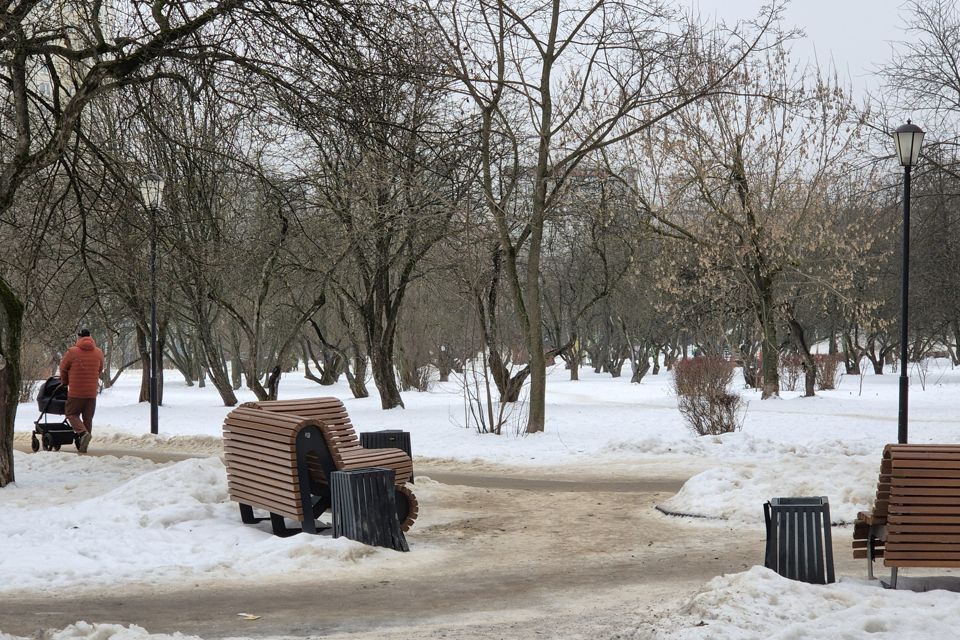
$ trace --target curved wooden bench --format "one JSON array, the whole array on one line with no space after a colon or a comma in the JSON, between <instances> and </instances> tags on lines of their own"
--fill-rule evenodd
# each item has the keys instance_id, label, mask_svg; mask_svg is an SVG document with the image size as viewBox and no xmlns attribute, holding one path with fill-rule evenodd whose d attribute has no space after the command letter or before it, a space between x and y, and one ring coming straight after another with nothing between
<instances>
[{"instance_id":1,"label":"curved wooden bench","mask_svg":"<svg viewBox=\"0 0 960 640\"><path fill-rule=\"evenodd\" d=\"M884 566L891 568L891 587L896 588L898 567L960 567L960 445L890 445L885 446L881 465L876 501L872 511L860 513L854 524L854 558L868 558L868 575L872 576L873 558L884 557Z\"/></svg>"},{"instance_id":2,"label":"curved wooden bench","mask_svg":"<svg viewBox=\"0 0 960 640\"><path fill-rule=\"evenodd\" d=\"M332 397L318 397L303 399L268 401L245 403L242 407L264 410L281 415L316 421L319 425L332 459L333 469L325 469L323 465L312 462L310 466L312 480L319 485L328 485L327 478L331 470L350 470L373 467L389 468L395 472L396 497L398 514L402 531L407 532L418 515L418 501L407 484L411 477L413 468L411 458L401 449L367 449L362 447L345 408L339 399Z\"/></svg>"},{"instance_id":3,"label":"curved wooden bench","mask_svg":"<svg viewBox=\"0 0 960 640\"><path fill-rule=\"evenodd\" d=\"M254 523L267 519L254 517L252 507L269 511L274 533L281 536L290 535L299 531L285 528L284 517L300 522L304 532L316 533L316 517L330 506L329 491L325 491L311 476L311 467L334 469L334 464L324 440L321 423L316 420L274 413L250 407L238 407L226 416L223 426L223 440L230 498L240 504L241 518L244 523Z\"/></svg>"}]
</instances>

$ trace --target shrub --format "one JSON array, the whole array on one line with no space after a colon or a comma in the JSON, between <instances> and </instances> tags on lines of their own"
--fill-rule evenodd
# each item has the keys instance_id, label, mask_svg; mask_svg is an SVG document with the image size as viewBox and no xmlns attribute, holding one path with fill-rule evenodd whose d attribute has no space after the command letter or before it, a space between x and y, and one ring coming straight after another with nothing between
<instances>
[{"instance_id":1,"label":"shrub","mask_svg":"<svg viewBox=\"0 0 960 640\"><path fill-rule=\"evenodd\" d=\"M21 381L18 402L29 402L33 400L39 388L40 383L46 379L55 368L47 350L39 344L31 342L25 342L22 348L20 364L21 370Z\"/></svg>"},{"instance_id":2,"label":"shrub","mask_svg":"<svg viewBox=\"0 0 960 640\"><path fill-rule=\"evenodd\" d=\"M677 362L674 368L674 386L678 399L678 408L692 430L699 435L715 435L739 430L742 424L742 399L738 394L730 393L727 389L733 378L734 368L732 363L723 358L715 356L705 356Z\"/></svg>"},{"instance_id":3,"label":"shrub","mask_svg":"<svg viewBox=\"0 0 960 640\"><path fill-rule=\"evenodd\" d=\"M796 391L803 372L803 361L800 355L795 353L785 353L780 355L779 366L779 371L781 387L785 390L790 391Z\"/></svg>"},{"instance_id":4,"label":"shrub","mask_svg":"<svg viewBox=\"0 0 960 640\"><path fill-rule=\"evenodd\" d=\"M831 390L836 388L836 385L841 363L843 362L843 356L839 354L831 354L827 355L815 355L816 373L816 383L821 390Z\"/></svg>"}]
</instances>

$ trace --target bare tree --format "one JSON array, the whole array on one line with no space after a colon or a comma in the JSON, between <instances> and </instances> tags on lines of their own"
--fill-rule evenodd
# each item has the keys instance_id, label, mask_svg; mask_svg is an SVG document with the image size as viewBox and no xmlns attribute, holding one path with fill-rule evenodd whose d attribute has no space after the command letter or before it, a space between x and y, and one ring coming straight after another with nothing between
<instances>
[{"instance_id":1,"label":"bare tree","mask_svg":"<svg viewBox=\"0 0 960 640\"><path fill-rule=\"evenodd\" d=\"M147 6L141 3L130 4L113 14L112 29L108 27L107 3L64 0L58 3L24 0L14 7L7 2L0 27L0 47L2 51L0 108L4 125L0 134L0 219L4 225L14 223L10 218L13 205L26 180L58 162L75 138L81 115L90 103L106 93L132 83L152 80L155 63L175 53L186 57L202 55L210 46L207 34L227 31L226 17L251 3L244 0L218 0L206 3L199 10L188 0L172 0ZM12 448L17 389L20 384L20 355L23 316L26 303L23 293L6 273L0 275L0 487L14 480Z\"/></svg>"},{"instance_id":2,"label":"bare tree","mask_svg":"<svg viewBox=\"0 0 960 640\"><path fill-rule=\"evenodd\" d=\"M480 114L479 146L484 200L496 224L507 279L529 352L531 384L527 432L544 430L546 378L540 273L545 223L555 211L565 182L586 157L651 127L715 90L757 46L759 35L770 25L779 9L773 7L748 34L733 33L726 41L653 1L598 2L586 4L552 0L548 2L466 2L453 5L426 2L426 8L447 40L446 64ZM506 165L496 154L504 139L509 147Z\"/></svg>"}]
</instances>

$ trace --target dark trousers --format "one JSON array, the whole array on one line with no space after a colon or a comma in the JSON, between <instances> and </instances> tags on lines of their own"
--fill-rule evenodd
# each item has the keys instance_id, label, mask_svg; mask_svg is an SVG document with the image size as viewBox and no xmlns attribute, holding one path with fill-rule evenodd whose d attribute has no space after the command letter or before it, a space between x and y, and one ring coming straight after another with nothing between
<instances>
[{"instance_id":1,"label":"dark trousers","mask_svg":"<svg viewBox=\"0 0 960 640\"><path fill-rule=\"evenodd\" d=\"M81 434L85 432L92 433L92 419L94 415L96 406L96 398L78 398L68 397L65 407L65 417L75 433Z\"/></svg>"}]
</instances>

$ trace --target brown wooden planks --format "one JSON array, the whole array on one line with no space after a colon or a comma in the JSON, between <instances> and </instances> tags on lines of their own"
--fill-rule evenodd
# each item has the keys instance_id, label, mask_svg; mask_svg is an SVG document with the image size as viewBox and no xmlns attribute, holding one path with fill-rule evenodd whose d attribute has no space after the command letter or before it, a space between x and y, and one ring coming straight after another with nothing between
<instances>
[{"instance_id":1,"label":"brown wooden planks","mask_svg":"<svg viewBox=\"0 0 960 640\"><path fill-rule=\"evenodd\" d=\"M231 493L244 492L249 500L237 500L262 508L270 508L264 504L274 500L277 506L290 506L283 498L285 483L289 482L290 495L299 497L296 470L295 442L297 433L307 419L319 427L337 468L346 469L379 466L393 469L399 490L407 499L411 514L405 520L403 530L407 530L417 516L418 504L415 497L405 485L412 473L412 460L400 449L366 449L362 447L344 406L338 399L329 397L247 403L232 412L224 424L224 446L229 478L234 469L229 485ZM318 460L308 458L307 465L312 478L326 483L323 470Z\"/></svg>"}]
</instances>

